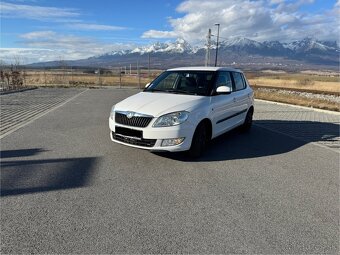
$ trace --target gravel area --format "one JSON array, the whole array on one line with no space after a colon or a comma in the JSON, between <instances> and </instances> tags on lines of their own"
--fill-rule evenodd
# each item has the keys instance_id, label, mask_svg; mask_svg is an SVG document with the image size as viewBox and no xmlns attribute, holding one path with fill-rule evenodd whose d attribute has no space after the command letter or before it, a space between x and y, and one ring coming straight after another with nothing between
<instances>
[{"instance_id":1,"label":"gravel area","mask_svg":"<svg viewBox=\"0 0 340 255\"><path fill-rule=\"evenodd\" d=\"M271 89L263 88L258 88L257 90L270 93L277 93L285 95L294 95L307 98L310 99L318 99L325 100L330 102L339 103L340 105L340 97L338 96L332 95L316 94L312 93L295 91L291 90L285 90L275 89L269 88Z\"/></svg>"}]
</instances>

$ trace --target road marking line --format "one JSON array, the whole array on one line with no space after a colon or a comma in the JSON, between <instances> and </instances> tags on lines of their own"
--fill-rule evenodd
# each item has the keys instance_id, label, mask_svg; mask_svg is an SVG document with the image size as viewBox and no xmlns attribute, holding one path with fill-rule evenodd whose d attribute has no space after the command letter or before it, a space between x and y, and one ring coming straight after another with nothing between
<instances>
[{"instance_id":1,"label":"road marking line","mask_svg":"<svg viewBox=\"0 0 340 255\"><path fill-rule=\"evenodd\" d=\"M279 102L271 101L260 99L255 99L255 101L263 102L268 103L280 105L289 106L296 108L307 109L312 111L328 113L328 114L339 115L340 117L340 112L326 110L315 108L308 107L296 105L284 103Z\"/></svg>"},{"instance_id":2,"label":"road marking line","mask_svg":"<svg viewBox=\"0 0 340 255\"><path fill-rule=\"evenodd\" d=\"M296 140L306 142L304 143L312 144L318 146L322 148L328 149L339 154L340 154L340 150L337 150L324 145L320 144L316 142L313 142L305 140L301 138L290 135L286 133L284 133L280 131L275 130L271 128L266 127L260 124L254 124L254 125L267 130L276 133L281 134Z\"/></svg>"},{"instance_id":3,"label":"road marking line","mask_svg":"<svg viewBox=\"0 0 340 255\"><path fill-rule=\"evenodd\" d=\"M9 131L1 135L0 138L1 139L7 136L21 128L26 126L27 125L32 123L36 120L53 111L63 106L72 100L76 98L82 94L88 91L90 89L87 89L72 97L60 104L42 113L37 115L31 119L27 122L24 123Z\"/></svg>"}]
</instances>

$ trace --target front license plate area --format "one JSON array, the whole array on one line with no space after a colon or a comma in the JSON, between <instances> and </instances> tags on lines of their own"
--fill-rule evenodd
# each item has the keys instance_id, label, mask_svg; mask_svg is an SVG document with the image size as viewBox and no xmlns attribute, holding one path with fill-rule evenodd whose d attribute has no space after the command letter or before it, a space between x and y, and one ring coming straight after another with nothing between
<instances>
[{"instance_id":1,"label":"front license plate area","mask_svg":"<svg viewBox=\"0 0 340 255\"><path fill-rule=\"evenodd\" d=\"M143 131L139 130L136 130L122 127L116 126L115 127L115 132L116 134L129 137L138 138L142 139L143 137Z\"/></svg>"}]
</instances>

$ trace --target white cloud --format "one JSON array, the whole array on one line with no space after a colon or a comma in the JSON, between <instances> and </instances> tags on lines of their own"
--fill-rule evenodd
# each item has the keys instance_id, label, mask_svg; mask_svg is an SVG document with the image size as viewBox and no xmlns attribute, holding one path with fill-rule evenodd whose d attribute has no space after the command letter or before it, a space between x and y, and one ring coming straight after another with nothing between
<instances>
[{"instance_id":1,"label":"white cloud","mask_svg":"<svg viewBox=\"0 0 340 255\"><path fill-rule=\"evenodd\" d=\"M178 35L173 31L162 31L154 30L150 30L143 33L142 38L176 38Z\"/></svg>"},{"instance_id":2,"label":"white cloud","mask_svg":"<svg viewBox=\"0 0 340 255\"><path fill-rule=\"evenodd\" d=\"M20 35L23 40L19 42L24 48L0 48L0 59L8 63L10 63L19 58L23 64L38 62L57 60L59 59L72 60L82 59L105 53L112 51L127 49L130 49L136 46L135 44L124 43L114 43L112 44L100 42L92 38L78 36L67 34L60 34L53 31L36 31Z\"/></svg>"},{"instance_id":3,"label":"white cloud","mask_svg":"<svg viewBox=\"0 0 340 255\"><path fill-rule=\"evenodd\" d=\"M25 48L24 48L0 48L0 53L1 57L0 62L5 59L5 63L9 64L14 63L18 60L20 61L20 64L27 64L35 62L54 60L58 59L59 55L60 57L60 51L59 53L56 51L48 49Z\"/></svg>"},{"instance_id":4,"label":"white cloud","mask_svg":"<svg viewBox=\"0 0 340 255\"><path fill-rule=\"evenodd\" d=\"M0 13L2 18L22 18L40 20L66 21L70 19L70 18L74 18L80 16L80 14L77 10L66 8L46 7L30 5L18 4L9 3L5 2L1 2L0 9Z\"/></svg>"},{"instance_id":5,"label":"white cloud","mask_svg":"<svg viewBox=\"0 0 340 255\"><path fill-rule=\"evenodd\" d=\"M283 12L296 12L301 6L314 3L315 0L300 0L291 2L287 1L281 1L278 6L276 10L276 11Z\"/></svg>"},{"instance_id":6,"label":"white cloud","mask_svg":"<svg viewBox=\"0 0 340 255\"><path fill-rule=\"evenodd\" d=\"M309 36L315 37L322 40L337 40L339 36L338 16L336 10L330 10L324 13L306 13L301 11L303 5L313 4L314 0L300 0L296 1L276 0L263 0L259 1L243 0L212 0L208 1L194 0L186 0L179 5L176 10L184 16L177 18L169 18L169 23L173 30L166 31L150 30L143 33L142 38L148 38L181 37L192 43L203 42L210 27L216 35L216 30L215 23L220 23L220 36L226 38L241 36L261 41L268 40L275 40L288 41L303 38Z\"/></svg>"},{"instance_id":7,"label":"white cloud","mask_svg":"<svg viewBox=\"0 0 340 255\"><path fill-rule=\"evenodd\" d=\"M284 3L285 0L270 0L270 4L279 4Z\"/></svg>"},{"instance_id":8,"label":"white cloud","mask_svg":"<svg viewBox=\"0 0 340 255\"><path fill-rule=\"evenodd\" d=\"M84 23L72 23L74 24L70 24L66 26L73 29L86 30L103 31L115 31L128 29L126 27L107 25L94 24Z\"/></svg>"},{"instance_id":9,"label":"white cloud","mask_svg":"<svg viewBox=\"0 0 340 255\"><path fill-rule=\"evenodd\" d=\"M46 7L34 5L14 4L12 3L2 2L0 6L0 10L1 18L21 18L53 22L64 22L64 28L79 30L96 31L116 31L128 29L125 27L117 26L101 24L86 23L78 18L82 15L78 10L66 8ZM27 0L20 0L25 1Z\"/></svg>"},{"instance_id":10,"label":"white cloud","mask_svg":"<svg viewBox=\"0 0 340 255\"><path fill-rule=\"evenodd\" d=\"M33 32L27 33L20 35L21 38L30 40L34 39L49 38L50 38L55 35L55 32L51 31L35 31Z\"/></svg>"}]
</instances>

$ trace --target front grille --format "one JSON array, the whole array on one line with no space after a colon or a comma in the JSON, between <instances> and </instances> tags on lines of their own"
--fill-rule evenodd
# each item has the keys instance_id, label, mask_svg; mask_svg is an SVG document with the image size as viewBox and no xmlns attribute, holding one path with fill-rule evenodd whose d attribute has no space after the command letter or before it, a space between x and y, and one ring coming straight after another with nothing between
<instances>
[{"instance_id":1,"label":"front grille","mask_svg":"<svg viewBox=\"0 0 340 255\"><path fill-rule=\"evenodd\" d=\"M115 122L121 124L128 126L136 127L140 127L143 128L148 126L152 119L152 117L146 117L134 116L131 118L126 118L128 117L124 114L117 112L115 114Z\"/></svg>"},{"instance_id":2,"label":"front grille","mask_svg":"<svg viewBox=\"0 0 340 255\"><path fill-rule=\"evenodd\" d=\"M144 138L137 139L129 137L125 137L120 135L113 132L112 133L113 139L126 143L139 146L148 147L152 147L155 145L156 141L156 139L142 139Z\"/></svg>"}]
</instances>

